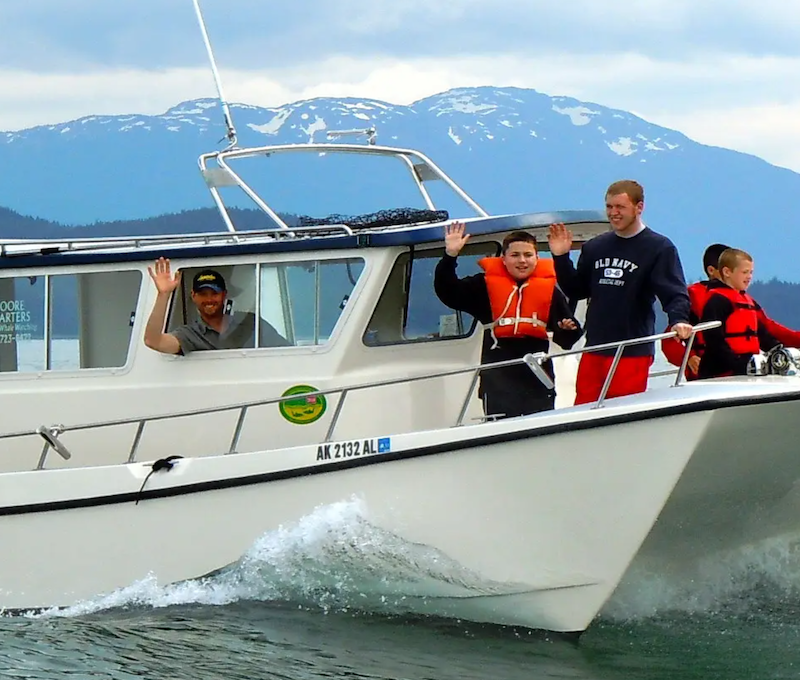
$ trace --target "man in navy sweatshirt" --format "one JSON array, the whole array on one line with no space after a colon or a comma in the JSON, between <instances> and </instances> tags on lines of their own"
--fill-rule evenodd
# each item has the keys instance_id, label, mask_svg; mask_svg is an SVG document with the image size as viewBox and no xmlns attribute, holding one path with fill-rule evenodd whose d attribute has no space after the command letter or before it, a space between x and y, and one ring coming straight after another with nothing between
<instances>
[{"instance_id":1,"label":"man in navy sweatshirt","mask_svg":"<svg viewBox=\"0 0 800 680\"><path fill-rule=\"evenodd\" d=\"M612 230L591 239L583 245L576 269L568 255L572 245L572 234L562 223L550 226L549 241L558 283L570 300L590 299L585 325L587 346L631 339L654 334L655 313L653 305L657 296L668 318L671 329L681 338L688 338L692 328L689 322L690 304L683 272L677 249L668 238L653 231L640 220L644 205L644 191L640 184L629 179L611 183L606 193L606 211ZM654 343L626 347L606 395L612 397L642 392L646 389L649 368L653 360ZM576 383L576 404L588 403L598 399L615 354L613 350L585 353L581 356Z\"/></svg>"}]
</instances>

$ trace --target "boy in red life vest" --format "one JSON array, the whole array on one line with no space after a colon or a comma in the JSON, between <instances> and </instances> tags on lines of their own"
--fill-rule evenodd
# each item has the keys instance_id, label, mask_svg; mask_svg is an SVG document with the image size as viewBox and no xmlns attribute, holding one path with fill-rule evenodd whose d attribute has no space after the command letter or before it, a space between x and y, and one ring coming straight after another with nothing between
<instances>
[{"instance_id":1,"label":"boy in red life vest","mask_svg":"<svg viewBox=\"0 0 800 680\"><path fill-rule=\"evenodd\" d=\"M720 279L717 267L720 255L730 246L717 243L707 247L703 255L703 268L707 276L707 280L696 282L687 287L690 300L690 311L689 320L692 325L699 323L705 305L710 295L709 285L712 281ZM705 347L702 334L697 334L693 342L685 374L686 380L693 380L698 378L698 370L700 363L700 359ZM667 359L674 365L681 366L685 349L685 342L678 338L674 337L663 340L661 344L662 350Z\"/></svg>"},{"instance_id":2,"label":"boy in red life vest","mask_svg":"<svg viewBox=\"0 0 800 680\"><path fill-rule=\"evenodd\" d=\"M708 246L703 256L703 267L708 279L691 284L688 289L691 304L690 323L697 324L702 317L705 305L711 293L709 286L713 281L722 279L717 267L720 255L730 247L719 243ZM760 306L757 311L759 324L781 343L788 347L800 348L800 332L792 330L769 318ZM698 334L693 343L685 374L687 380L697 379L700 359L705 348L704 334ZM667 359L675 366L680 366L683 359L685 344L676 338L662 340L662 350Z\"/></svg>"},{"instance_id":3,"label":"boy in red life vest","mask_svg":"<svg viewBox=\"0 0 800 680\"><path fill-rule=\"evenodd\" d=\"M653 335L655 322L654 301L658 298L667 314L671 328L682 338L688 338L692 329L689 323L689 300L682 268L676 247L668 238L650 229L641 220L644 204L644 189L634 180L623 180L611 184L606 191L605 203L611 231L596 236L583 244L576 268L570 259L572 233L562 224L551 225L549 239L559 285L571 301L589 299L586 321L587 347ZM645 392L654 352L654 343L627 346L606 394L609 398ZM598 399L612 364L616 349L582 353L576 381L576 404L590 403Z\"/></svg>"},{"instance_id":4,"label":"boy in red life vest","mask_svg":"<svg viewBox=\"0 0 800 680\"><path fill-rule=\"evenodd\" d=\"M465 232L465 224L456 222L445 228L445 254L435 268L434 289L440 300L447 306L470 314L487 327L484 335L481 363L491 363L521 358L528 353L547 352L549 348L548 331L552 332L554 342L568 350L580 337L582 332L563 293L557 288L552 260L538 258L535 237L524 231L513 232L503 240L501 256L484 258L478 263L485 272L460 279L456 275L457 258L469 237ZM486 415L512 417L554 409L555 391L547 389L525 364L482 370L479 391ZM554 376L552 362L548 361L542 365L550 377Z\"/></svg>"},{"instance_id":5,"label":"boy in red life vest","mask_svg":"<svg viewBox=\"0 0 800 680\"><path fill-rule=\"evenodd\" d=\"M706 378L736 375L746 375L748 362L752 356L763 349L767 351L779 343L759 321L760 306L745 292L753 279L753 259L748 253L737 249L727 249L720 256L718 267L721 280L713 280L708 284L709 296L703 310L701 322L721 320L722 326L704 332L705 348L699 366L699 378Z\"/></svg>"}]
</instances>

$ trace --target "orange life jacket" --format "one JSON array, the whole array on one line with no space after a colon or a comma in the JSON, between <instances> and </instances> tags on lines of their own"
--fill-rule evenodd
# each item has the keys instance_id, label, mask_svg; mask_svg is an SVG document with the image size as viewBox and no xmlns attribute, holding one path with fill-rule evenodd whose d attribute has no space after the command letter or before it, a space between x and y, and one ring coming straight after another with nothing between
<instances>
[{"instance_id":1,"label":"orange life jacket","mask_svg":"<svg viewBox=\"0 0 800 680\"><path fill-rule=\"evenodd\" d=\"M753 299L747 293L737 291L729 287L713 288L709 293L724 296L730 300L734 310L724 323L723 334L727 343L735 354L754 354L760 352L760 345L757 332L758 326L758 306Z\"/></svg>"},{"instance_id":2,"label":"orange life jacket","mask_svg":"<svg viewBox=\"0 0 800 680\"><path fill-rule=\"evenodd\" d=\"M539 258L532 274L527 280L520 284L508 273L501 257L489 257L481 259L478 263L485 273L485 279L491 307L493 321L491 329L494 338L525 337L547 338L546 328L549 317L550 307L556 283L555 268L552 260Z\"/></svg>"}]
</instances>

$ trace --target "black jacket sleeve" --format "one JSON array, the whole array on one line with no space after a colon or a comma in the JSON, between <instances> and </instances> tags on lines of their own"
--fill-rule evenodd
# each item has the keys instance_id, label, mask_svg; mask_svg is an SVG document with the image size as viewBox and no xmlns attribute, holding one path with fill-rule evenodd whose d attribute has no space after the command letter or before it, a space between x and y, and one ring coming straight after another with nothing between
<instances>
[{"instance_id":1,"label":"black jacket sleeve","mask_svg":"<svg viewBox=\"0 0 800 680\"><path fill-rule=\"evenodd\" d=\"M680 259L676 248L672 246L663 250L655 261L651 276L653 289L668 317L670 327L677 323L688 323L690 319L690 300Z\"/></svg>"},{"instance_id":2,"label":"black jacket sleeve","mask_svg":"<svg viewBox=\"0 0 800 680\"><path fill-rule=\"evenodd\" d=\"M483 273L459 279L456 273L457 259L445 254L436 266L434 277L434 289L437 296L442 303L452 309L469 313L483 323L491 322L491 311L485 279Z\"/></svg>"},{"instance_id":3,"label":"black jacket sleeve","mask_svg":"<svg viewBox=\"0 0 800 680\"><path fill-rule=\"evenodd\" d=\"M750 355L741 355L734 353L726 341L724 335L724 329L725 323L734 310L731 301L722 295L712 295L709 299L704 308L701 322L722 321L722 326L704 331L703 336L706 347L700 365L700 377L713 377L732 372L736 375L745 375Z\"/></svg>"},{"instance_id":4,"label":"black jacket sleeve","mask_svg":"<svg viewBox=\"0 0 800 680\"><path fill-rule=\"evenodd\" d=\"M576 319L569 303L564 294L559 288L555 288L551 302L547 330L552 331L553 335L553 342L565 349L571 349L575 343L579 340L583 333L580 323ZM562 329L558 326L558 322L565 319L571 319L576 323L577 329L575 330Z\"/></svg>"},{"instance_id":5,"label":"black jacket sleeve","mask_svg":"<svg viewBox=\"0 0 800 680\"><path fill-rule=\"evenodd\" d=\"M573 304L579 300L589 298L591 291L591 271L589 263L584 257L584 253L582 249L576 268L573 264L569 253L553 257L558 285Z\"/></svg>"}]
</instances>

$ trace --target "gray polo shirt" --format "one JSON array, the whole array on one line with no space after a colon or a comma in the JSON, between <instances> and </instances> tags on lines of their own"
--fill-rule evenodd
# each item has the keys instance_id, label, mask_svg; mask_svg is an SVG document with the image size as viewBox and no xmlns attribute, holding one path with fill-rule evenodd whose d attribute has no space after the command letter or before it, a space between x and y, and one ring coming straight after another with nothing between
<instances>
[{"instance_id":1,"label":"gray polo shirt","mask_svg":"<svg viewBox=\"0 0 800 680\"><path fill-rule=\"evenodd\" d=\"M251 312L237 312L225 317L226 323L221 333L210 327L201 319L197 319L172 331L171 334L177 338L180 344L182 354L187 354L191 351L254 348L255 315ZM265 320L261 319L260 336L260 347L288 346L292 344L284 338Z\"/></svg>"}]
</instances>

